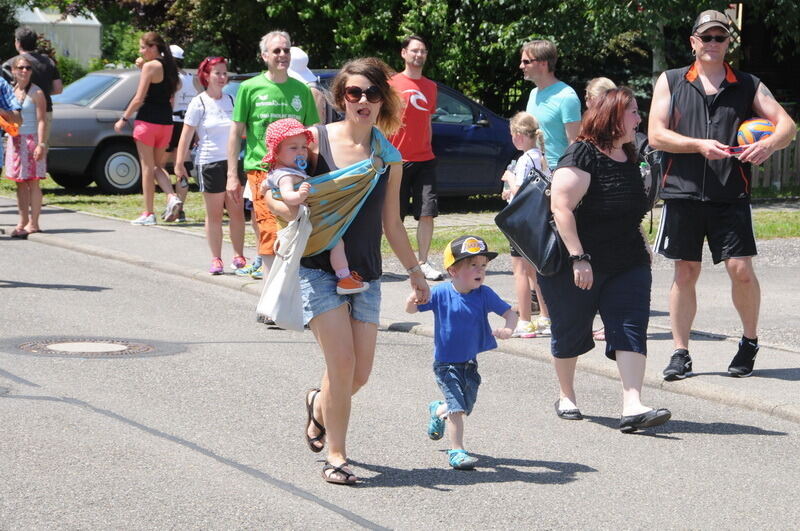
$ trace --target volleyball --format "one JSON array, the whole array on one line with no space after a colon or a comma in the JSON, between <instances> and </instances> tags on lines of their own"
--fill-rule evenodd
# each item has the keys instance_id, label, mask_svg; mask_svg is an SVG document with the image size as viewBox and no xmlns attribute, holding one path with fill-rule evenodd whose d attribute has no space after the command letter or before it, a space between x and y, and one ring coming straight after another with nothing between
<instances>
[{"instance_id":1,"label":"volleyball","mask_svg":"<svg viewBox=\"0 0 800 531\"><path fill-rule=\"evenodd\" d=\"M739 127L737 135L737 143L740 145L746 145L754 143L773 134L775 130L774 124L768 120L761 118L755 118L744 121Z\"/></svg>"}]
</instances>

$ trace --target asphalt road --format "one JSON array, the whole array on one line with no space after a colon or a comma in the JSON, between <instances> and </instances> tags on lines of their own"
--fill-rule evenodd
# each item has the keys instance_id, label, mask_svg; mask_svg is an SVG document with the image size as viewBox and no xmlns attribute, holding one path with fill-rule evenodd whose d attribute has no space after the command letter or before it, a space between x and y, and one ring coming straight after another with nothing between
<instances>
[{"instance_id":1,"label":"asphalt road","mask_svg":"<svg viewBox=\"0 0 800 531\"><path fill-rule=\"evenodd\" d=\"M0 294L4 318L0 330L0 529L120 529L355 528L359 527L468 529L485 528L723 528L797 529L800 522L795 486L800 473L799 425L771 416L658 389L645 388L645 402L673 410L673 420L661 428L635 435L622 435L617 429L621 393L618 381L583 372L578 373L580 404L588 420L572 422L557 419L552 409L557 390L551 366L538 360L499 352L481 354L482 387L476 410L467 422L466 445L482 459L476 472L458 472L447 467L444 441L432 442L425 435L425 404L438 396L431 371L432 339L410 334L381 331L372 381L355 399L349 440L354 469L364 480L355 488L333 486L322 482L320 456L309 452L303 440L303 391L317 383L324 364L311 335L269 329L253 321L254 295L55 247L3 238L0 244ZM61 338L122 339L154 347L150 356L93 359L37 356L19 349L20 344Z\"/></svg>"}]
</instances>

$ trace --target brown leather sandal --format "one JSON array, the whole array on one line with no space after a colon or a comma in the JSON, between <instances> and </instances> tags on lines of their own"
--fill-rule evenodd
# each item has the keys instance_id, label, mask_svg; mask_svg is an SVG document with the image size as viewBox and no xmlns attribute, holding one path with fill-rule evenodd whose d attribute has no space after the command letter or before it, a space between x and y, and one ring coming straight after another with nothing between
<instances>
[{"instance_id":1,"label":"brown leather sandal","mask_svg":"<svg viewBox=\"0 0 800 531\"><path fill-rule=\"evenodd\" d=\"M357 479L355 475L344 470L343 468L349 465L345 462L338 466L335 466L326 461L321 473L323 479L328 483L344 485L353 485L357 483ZM341 479L335 475L340 474L343 478Z\"/></svg>"},{"instance_id":2,"label":"brown leather sandal","mask_svg":"<svg viewBox=\"0 0 800 531\"><path fill-rule=\"evenodd\" d=\"M326 434L326 431L323 425L316 420L313 413L314 403L317 396L321 391L319 388L312 388L307 391L305 400L307 411L307 421L305 425L304 432L308 446L312 452L317 453L321 452L324 448L324 442L323 440ZM320 431L319 435L313 438L308 436L308 428L311 423ZM322 443L320 447L316 445L317 441L318 442ZM311 397L309 401L309 396Z\"/></svg>"}]
</instances>

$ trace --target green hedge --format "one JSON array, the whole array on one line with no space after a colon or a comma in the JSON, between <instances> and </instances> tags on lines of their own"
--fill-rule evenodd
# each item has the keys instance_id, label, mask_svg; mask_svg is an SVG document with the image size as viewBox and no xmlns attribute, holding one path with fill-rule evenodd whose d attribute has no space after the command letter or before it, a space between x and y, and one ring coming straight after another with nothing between
<instances>
[{"instance_id":1,"label":"green hedge","mask_svg":"<svg viewBox=\"0 0 800 531\"><path fill-rule=\"evenodd\" d=\"M58 56L57 60L57 64L61 77L62 81L65 86L82 77L87 74L87 70L77 61L65 56Z\"/></svg>"}]
</instances>

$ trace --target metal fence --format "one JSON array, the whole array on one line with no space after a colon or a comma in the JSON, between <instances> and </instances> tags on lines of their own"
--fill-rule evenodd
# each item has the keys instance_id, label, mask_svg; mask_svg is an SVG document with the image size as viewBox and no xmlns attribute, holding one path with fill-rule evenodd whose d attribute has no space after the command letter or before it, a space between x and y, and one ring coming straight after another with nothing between
<instances>
[{"instance_id":1,"label":"metal fence","mask_svg":"<svg viewBox=\"0 0 800 531\"><path fill-rule=\"evenodd\" d=\"M793 185L795 186L800 185L800 135L786 148L776 152L760 167L754 165L752 175L754 188L758 188L771 187L778 191L787 186Z\"/></svg>"}]
</instances>

